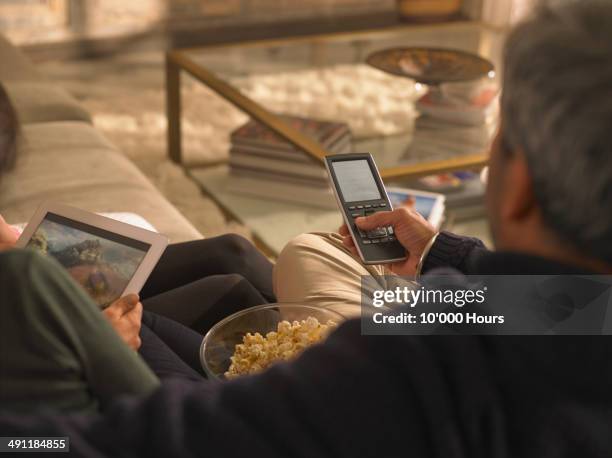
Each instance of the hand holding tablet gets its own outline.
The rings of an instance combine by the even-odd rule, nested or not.
[[[20,235],[17,230],[5,222],[1,214],[0,216],[0,251],[10,249],[14,247]]]
[[[92,213],[59,204],[44,204],[36,212],[24,230],[16,245],[19,248],[31,248],[56,259],[87,292],[98,306],[103,308],[126,294],[138,293],[146,281],[168,244],[168,239],[163,235]]]

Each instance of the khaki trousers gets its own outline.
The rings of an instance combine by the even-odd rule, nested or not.
[[[273,278],[274,291],[279,303],[301,303],[330,309],[340,313],[348,318],[360,315],[362,287],[361,280],[362,276],[373,276],[377,287],[385,288],[389,287],[390,277],[394,275],[381,265],[365,265],[343,245],[341,235],[334,233],[310,233],[300,235],[288,243],[280,254],[274,269]]]

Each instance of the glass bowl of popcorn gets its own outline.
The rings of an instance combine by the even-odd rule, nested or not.
[[[345,318],[338,313],[327,309],[305,305],[276,303],[252,307],[233,314],[216,324],[205,336],[200,349],[200,357],[202,365],[209,379],[230,379],[263,371],[277,362],[288,361],[296,357],[309,346],[322,342]]]

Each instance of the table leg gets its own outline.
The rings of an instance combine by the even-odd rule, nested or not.
[[[166,102],[168,155],[173,162],[180,164],[182,160],[181,141],[181,104],[180,81],[180,67],[174,63],[170,55],[166,54]]]

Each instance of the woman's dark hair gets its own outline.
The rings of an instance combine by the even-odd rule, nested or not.
[[[2,84],[0,84],[0,175],[14,167],[16,159],[19,128],[18,118],[14,107],[7,93]]]

